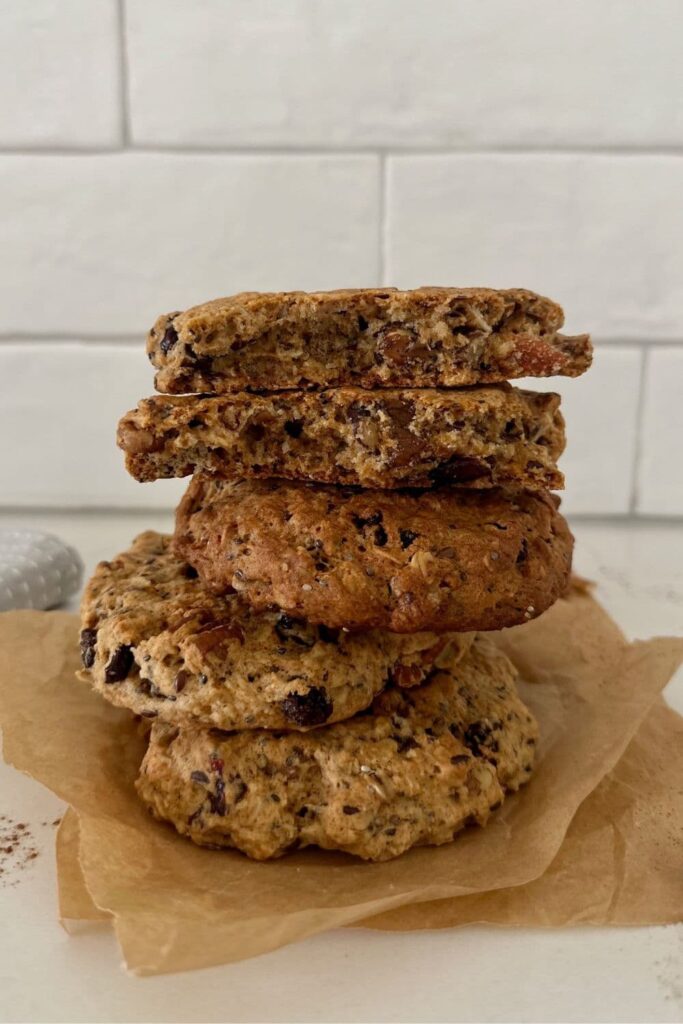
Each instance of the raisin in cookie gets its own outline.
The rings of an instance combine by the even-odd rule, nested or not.
[[[85,592],[82,604],[81,646],[85,679],[108,700],[141,715],[174,722],[195,722],[224,729],[281,728],[300,730],[343,719],[366,707],[390,678],[403,687],[421,682],[437,665],[452,665],[466,650],[472,638],[467,635],[438,636],[424,633],[406,638],[376,631],[356,635],[309,625],[284,613],[254,613],[236,595],[221,597],[207,591],[192,568],[172,556],[169,538],[150,531],[139,536],[128,551],[98,566]]]
[[[195,567],[205,582],[215,590],[236,589],[256,610],[275,606],[312,622],[352,629],[382,628],[403,634],[420,630],[493,630],[523,622],[540,614],[564,592],[569,577],[573,539],[554,499],[543,492],[470,491],[447,487],[426,491],[378,491],[279,481],[226,481],[195,475],[178,508],[174,544],[179,555]]]
[[[126,453],[126,468],[140,481],[187,475],[201,469],[229,479],[278,477],[384,488],[425,487],[447,482],[478,489],[504,484],[544,489],[562,488],[564,480],[555,463],[564,448],[564,423],[559,410],[560,396],[519,390],[506,385],[450,390],[418,389],[369,391],[358,388],[343,388],[314,392],[292,391],[259,395],[239,394],[215,397],[155,397],[144,400],[119,422],[118,444]]]
[[[200,845],[235,847],[257,860],[269,859],[308,845],[345,851],[376,862],[393,858],[413,846],[447,844],[467,823],[485,824],[491,811],[530,777],[534,759],[538,725],[516,693],[514,666],[486,639],[478,637],[464,658],[450,672],[439,672],[416,690],[388,689],[375,699],[369,711],[347,721],[299,735],[288,732],[226,733],[154,723],[137,785],[139,794],[154,814]]]
[[[590,366],[592,351],[589,336],[566,337],[558,333],[563,323],[563,311],[555,302],[522,289],[452,288],[424,287],[409,291],[379,288],[310,293],[243,293],[159,317],[148,337],[148,356],[157,370],[155,387],[164,393],[219,393],[250,389],[315,388],[348,384],[366,387],[411,387],[454,386],[496,382],[528,376],[579,375]]]

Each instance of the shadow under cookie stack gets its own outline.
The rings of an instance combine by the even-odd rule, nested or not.
[[[193,475],[177,511],[174,537],[144,532],[128,551],[98,566],[83,598],[81,645],[85,679],[108,700],[152,721],[137,790],[154,815],[201,845],[233,847],[262,860],[311,844],[384,861],[416,845],[449,843],[465,825],[480,824],[532,773],[538,725],[516,692],[516,670],[495,644],[495,630],[526,623],[555,603],[568,586],[573,539],[551,493],[564,485],[555,463],[565,444],[558,395],[515,389],[506,381],[525,376],[580,375],[591,363],[589,338],[561,336],[562,310],[551,301],[524,290],[423,288],[412,291],[370,289],[317,293],[246,293],[159,318],[148,339],[158,392],[120,420],[118,439],[131,474],[140,481]]]

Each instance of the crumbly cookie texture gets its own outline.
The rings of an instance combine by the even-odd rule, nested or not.
[[[80,675],[108,700],[147,718],[159,718],[172,723],[195,723],[227,729],[280,728],[303,730],[348,717],[367,707],[389,679],[406,688],[419,683],[438,666],[455,664],[472,642],[469,634],[436,635],[425,633],[402,637],[376,631],[355,635],[310,625],[284,613],[254,613],[234,594],[223,597],[208,592],[190,566],[172,556],[169,537],[149,531],[139,536],[128,551],[98,566],[83,596],[81,646],[84,669]]]
[[[393,389],[371,391],[348,387],[317,392],[292,391],[258,395],[155,397],[144,400],[119,422],[118,444],[126,453],[126,467],[140,481],[190,475],[196,470],[208,471],[228,479],[278,477],[384,488],[417,487],[447,482],[478,489],[502,484],[544,489],[561,489],[564,481],[555,464],[564,447],[564,423],[559,410],[560,396],[519,390],[506,385],[451,390]]]
[[[214,590],[237,589],[253,608],[279,607],[291,614],[331,627],[355,629],[383,628],[403,634],[420,630],[493,630],[523,622],[539,615],[565,591],[569,577],[573,539],[553,497],[543,492],[470,491],[448,487],[425,491],[356,490],[325,485],[275,481],[230,482],[199,475],[194,477],[176,512],[175,548]]]
[[[484,824],[509,791],[517,790],[531,775],[538,732],[536,722],[515,691],[515,668],[487,639],[477,638],[468,653],[451,672],[439,672],[423,685],[407,692],[391,687],[375,699],[370,710],[350,720],[304,734],[258,732],[232,734],[154,723],[137,785],[139,794],[154,814],[200,845],[234,847],[262,861],[308,845],[345,851],[373,861],[388,860],[415,846],[449,843],[466,824]]]
[[[243,390],[354,385],[365,387],[430,387],[493,383],[526,376],[579,375],[589,367],[593,353],[588,335],[569,337],[558,334],[564,319],[560,305],[524,289],[452,288],[424,287],[409,291],[376,288],[310,293],[243,293],[159,317],[148,337],[148,356],[157,370],[155,387],[164,393],[217,393]]]

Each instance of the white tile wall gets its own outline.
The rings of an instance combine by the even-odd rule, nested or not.
[[[120,105],[120,56],[117,0],[2,0],[0,7],[0,147],[106,147],[120,144],[122,119]]]
[[[455,0],[251,0],[127,0],[133,140],[147,144],[267,146],[280,145],[444,146],[449,147],[679,145],[683,128],[681,40],[683,32],[683,7],[678,0]]]
[[[96,334],[144,333],[159,313],[244,289],[331,288],[346,280],[351,286],[378,280],[378,159],[372,156],[231,156],[121,153],[116,155],[37,157],[0,155],[0,215],[12,256],[0,276],[0,333],[18,332]]]
[[[567,328],[578,331],[590,330],[597,338],[680,338],[683,285],[683,157],[524,155],[448,155],[391,156],[387,171],[386,271],[388,279],[402,286],[453,281],[498,286],[526,285],[560,299],[568,313]]]
[[[567,447],[560,461],[566,480],[566,491],[563,497],[563,510],[571,514],[617,515],[630,513],[632,503],[642,355],[638,347],[604,346],[597,348],[591,371],[579,378],[525,379],[520,385],[536,391],[556,390],[562,397],[562,411],[566,421]]]
[[[648,352],[644,390],[643,417],[637,487],[637,512],[653,515],[683,515],[683,348],[665,348],[657,347]],[[678,544],[683,550],[683,535]]]
[[[566,509],[575,513],[683,515],[683,462],[677,450],[683,404],[683,119],[682,4],[677,0],[420,0],[100,0],[0,0],[0,505],[167,507],[179,494],[176,484],[138,485],[127,478],[113,440],[116,421],[153,383],[143,348],[143,335],[157,313],[241,289],[321,288],[378,283],[520,284],[550,294],[565,305],[569,330],[591,330],[598,344],[595,366],[584,379],[529,382],[531,387],[561,390],[568,424]]]
[[[178,502],[186,482],[172,480],[146,484],[135,482],[124,470],[124,456],[115,443],[116,425],[121,415],[151,390],[152,371],[140,346],[125,344],[28,343],[0,343],[0,435],[2,439],[2,504],[7,506],[163,508]],[[23,381],[30,379],[31,387],[22,386]]]

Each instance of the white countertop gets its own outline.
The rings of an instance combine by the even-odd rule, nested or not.
[[[0,814],[29,823],[41,853],[0,890],[0,1021],[228,1021],[531,1021],[681,1021],[683,1017],[683,927],[564,930],[469,928],[439,932],[385,933],[349,929],[325,934],[253,960],[189,974],[140,979],[125,974],[111,930],[97,929],[69,938],[56,919],[56,884],[53,851],[54,827],[49,824],[63,812],[59,801],[35,782],[0,764]],[[576,570],[598,581],[598,595],[628,635],[683,634],[683,526],[679,524],[611,524],[582,521],[573,524],[577,539]],[[123,549],[134,534],[146,528],[169,529],[171,515],[147,514],[0,514],[0,527],[21,525],[54,531],[81,551],[89,572],[96,561]],[[681,673],[666,693],[673,706],[683,713],[683,677]]]

